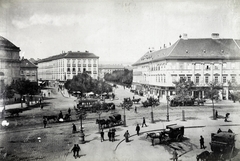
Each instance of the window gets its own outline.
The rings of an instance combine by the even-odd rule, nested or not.
[[[215,70],[221,69],[219,67],[219,64],[215,64],[214,67]]]
[[[191,76],[188,76],[187,79],[187,81],[191,81]]]
[[[167,76],[163,75],[164,79],[164,83],[166,83],[166,77]]]
[[[196,64],[196,69],[200,69],[200,64]]]
[[[199,82],[199,76],[196,76],[196,80],[195,78],[197,85]]]
[[[81,68],[78,68],[78,73],[82,72],[81,71]]]
[[[205,83],[208,84],[209,82],[209,77],[207,76],[205,76]]]
[[[184,69],[184,64],[183,63],[179,63],[179,67],[180,69]]]
[[[226,77],[227,76],[223,76],[223,83],[226,83],[227,82]]]
[[[232,76],[232,82],[235,83],[236,81],[236,80],[235,76]]]
[[[205,68],[205,70],[210,70],[210,65],[206,65]]]
[[[20,74],[23,75],[24,75],[24,71],[22,69]]]
[[[217,84],[218,80],[218,76],[215,76],[215,81]]]

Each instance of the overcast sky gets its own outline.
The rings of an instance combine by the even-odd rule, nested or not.
[[[172,44],[178,40],[180,34],[187,33],[189,38],[210,38],[212,33],[219,33],[221,38],[231,38],[240,39],[240,0],[147,0],[70,0],[0,0],[0,35],[8,39],[21,49],[21,53],[26,58],[45,58],[50,56],[59,54],[63,51],[83,51],[87,50],[100,57],[100,62],[117,63],[135,63],[141,56],[147,52],[149,47],[159,50],[165,44],[169,47],[169,42]]]

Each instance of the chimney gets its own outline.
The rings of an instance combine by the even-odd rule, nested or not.
[[[213,39],[219,39],[219,33],[213,33],[211,34],[212,38]]]
[[[182,39],[183,38],[185,40],[189,39],[188,38],[186,33],[183,33]]]

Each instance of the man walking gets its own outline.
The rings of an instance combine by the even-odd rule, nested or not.
[[[129,134],[128,130],[127,130],[124,135],[126,143],[127,142],[129,142],[129,138],[130,134]]]
[[[76,131],[76,126],[73,122],[72,125],[72,133],[76,133],[77,129]]]
[[[79,151],[82,149],[80,147],[77,143],[76,145],[76,157],[81,157],[79,155]]]
[[[201,135],[200,137],[200,149],[205,149],[204,143],[204,139]]]
[[[145,119],[145,117],[143,117],[143,119],[142,128],[145,124],[145,127],[147,127]]]
[[[101,137],[101,142],[104,141],[104,133],[103,128],[101,132],[100,131]]]
[[[137,135],[139,136],[140,127],[138,123],[136,127]]]
[[[47,122],[48,121],[44,118],[43,120],[44,128],[46,128]]]

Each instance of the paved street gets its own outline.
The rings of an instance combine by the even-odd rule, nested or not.
[[[240,150],[239,140],[240,124],[239,115],[240,117],[239,103],[233,103],[230,101],[223,101],[216,103],[215,107],[219,112],[219,120],[212,120],[212,110],[211,103],[207,102],[205,106],[183,107],[170,107],[170,122],[166,122],[166,104],[164,103],[157,107],[153,108],[155,123],[151,123],[150,113],[152,108],[147,108],[141,107],[141,104],[134,104],[134,107],[137,106],[138,112],[134,113],[134,109],[126,110],[127,127],[119,126],[116,127],[116,142],[110,142],[107,137],[108,128],[104,130],[106,141],[100,142],[100,135],[98,132],[98,127],[95,121],[98,116],[96,113],[89,113],[83,122],[86,144],[80,144],[81,150],[80,155],[81,157],[77,159],[86,161],[93,160],[100,160],[104,161],[109,160],[129,161],[164,160],[170,160],[173,147],[178,148],[177,152],[182,155],[178,160],[187,161],[196,160],[196,155],[204,151],[199,148],[199,138],[201,134],[205,139],[206,150],[210,151],[209,145],[211,133],[216,132],[220,127],[223,131],[230,129],[236,133],[236,148]],[[69,152],[73,144],[78,142],[79,138],[79,133],[71,134],[71,126],[72,122],[60,123],[50,122],[45,130],[42,125],[42,116],[48,114],[58,114],[61,109],[66,114],[68,107],[72,108],[75,104],[74,101],[76,98],[68,96],[65,90],[62,94],[55,89],[52,89],[52,93],[50,97],[45,98],[46,105],[42,111],[38,106],[20,114],[20,117],[6,118],[10,123],[9,127],[1,128],[0,137],[0,147],[7,149],[8,155],[6,159],[33,160],[76,160]],[[158,129],[163,129],[170,124],[176,124],[185,126],[184,138],[184,142],[174,142],[169,145],[161,145],[156,138],[155,142],[156,146],[152,146],[150,138],[146,139],[146,133]],[[115,100],[116,108],[115,112],[106,112],[102,113],[101,118],[107,118],[110,114],[119,113],[123,115],[123,108],[118,106],[125,97],[132,97],[134,93],[130,93],[129,89],[125,89],[120,86],[115,90],[116,96]],[[135,126],[142,123],[142,117],[145,117],[148,127],[141,127],[140,136],[136,136]],[[126,143],[123,136],[126,130],[131,134],[130,142]],[[224,117],[226,112],[230,112],[230,118],[231,122],[224,122]],[[186,121],[182,121],[182,110],[185,110]],[[135,95],[135,98],[140,98],[144,101],[146,98]],[[239,153],[233,160],[237,161],[240,157]],[[79,120],[74,121],[79,129]],[[14,150],[14,147],[18,147],[18,151]],[[36,138],[41,137],[41,142]]]

